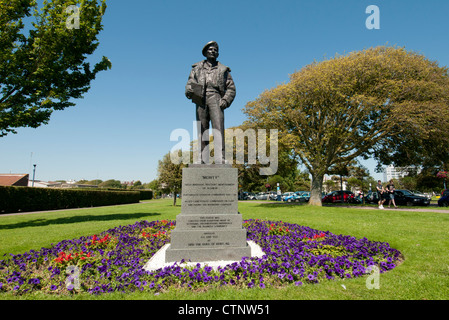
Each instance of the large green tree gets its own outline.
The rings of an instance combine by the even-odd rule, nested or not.
[[[167,153],[158,163],[158,180],[161,185],[161,189],[165,189],[173,194],[173,205],[176,205],[177,194],[181,192],[182,188],[182,169],[187,166],[181,162],[177,163],[171,160],[175,158],[171,153]],[[176,150],[175,153],[179,153]]]
[[[392,160],[388,156],[401,149],[428,156],[432,153],[431,147],[422,152],[421,142],[433,137],[441,144],[448,139],[449,101],[449,84],[448,69],[443,67],[421,55],[401,48],[382,46],[335,57],[321,62],[314,62],[291,75],[289,82],[265,91],[255,100],[248,103],[245,107],[245,112],[251,125],[268,128],[278,128],[281,141],[292,148],[312,176],[311,205],[321,205],[321,193],[324,175],[337,166],[362,156],[367,157],[377,155],[379,160]]]
[[[99,72],[111,67],[110,61],[105,57],[92,67],[86,60],[88,56],[93,54],[99,44],[97,37],[102,28],[102,18],[106,9],[105,0],[62,0],[44,1],[41,9],[35,0],[0,0],[0,137],[16,132],[14,128],[25,127],[38,127],[42,124],[47,124],[53,111],[60,110],[75,105],[71,99],[81,98],[90,88],[90,84]]]

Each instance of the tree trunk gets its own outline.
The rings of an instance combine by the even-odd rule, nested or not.
[[[344,197],[343,186],[342,179],[342,175],[340,175],[340,185],[341,189],[340,187],[341,195],[341,203],[345,202],[344,201]]]
[[[176,201],[177,195],[176,197],[177,193],[175,190],[173,193],[173,198],[174,198],[173,202],[173,206],[176,206]]]
[[[322,174],[312,174],[312,182],[311,195],[309,201],[309,205],[320,206],[322,206],[322,200],[321,202],[322,196],[322,188],[324,175]]]

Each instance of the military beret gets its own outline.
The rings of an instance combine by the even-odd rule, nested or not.
[[[207,43],[203,48],[202,52],[203,56],[206,56],[206,52],[207,48],[211,45],[215,45],[218,49],[218,45],[217,42],[213,41],[211,41]]]

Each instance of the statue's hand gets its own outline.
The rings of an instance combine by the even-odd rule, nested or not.
[[[220,101],[220,108],[223,110],[227,108],[228,107],[227,102],[226,100],[222,99]]]
[[[185,94],[188,99],[191,99],[192,97],[193,91],[191,89],[187,89]]]

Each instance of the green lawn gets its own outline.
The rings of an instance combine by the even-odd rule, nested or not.
[[[358,238],[366,237],[370,240],[386,242],[403,253],[405,260],[402,264],[390,272],[380,275],[380,289],[366,289],[366,277],[357,279],[329,281],[314,285],[310,284],[299,287],[291,286],[280,289],[271,288],[238,290],[231,288],[214,289],[204,292],[193,293],[187,290],[176,290],[155,296],[145,293],[103,295],[99,297],[80,295],[79,299],[209,299],[225,300],[244,299],[306,299],[323,300],[336,299],[340,300],[351,299],[377,300],[382,299],[421,300],[419,299],[449,300],[449,214],[445,212],[425,212],[389,210],[346,208],[340,206],[318,207],[273,203],[248,202],[239,202],[239,210],[245,219],[254,218],[276,220],[300,224],[324,231],[328,230],[336,234],[352,235]],[[181,209],[180,204],[173,208],[171,200],[154,200],[137,204],[52,212],[0,217],[0,259],[7,253],[19,254],[32,249],[38,250],[65,239],[71,239],[102,232],[108,229],[142,220],[151,220],[174,219]],[[0,294],[0,299],[18,299],[10,294]],[[54,295],[50,297],[39,295],[33,299],[55,299]]]

